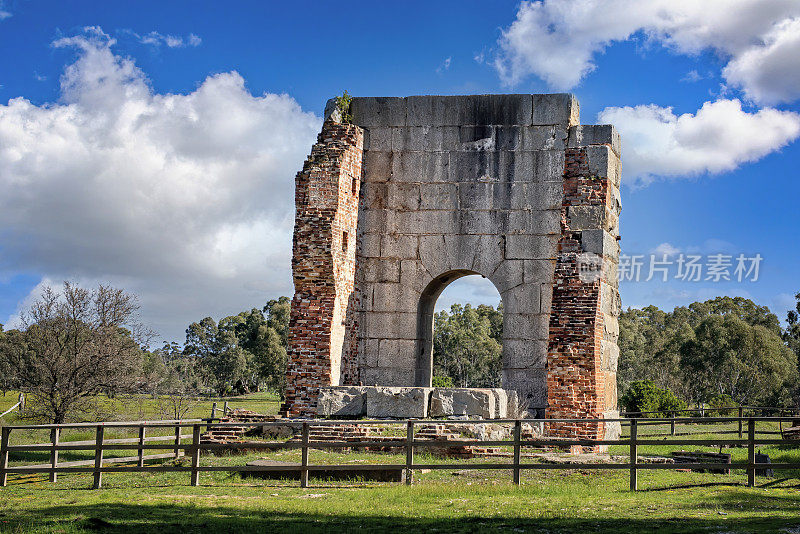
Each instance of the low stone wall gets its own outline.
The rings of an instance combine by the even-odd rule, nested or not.
[[[320,394],[318,402],[318,415],[326,417],[351,417],[394,418],[461,417],[491,419],[500,419],[518,416],[520,410],[517,393],[498,388],[438,388],[416,387],[350,386],[329,386],[320,388]]]

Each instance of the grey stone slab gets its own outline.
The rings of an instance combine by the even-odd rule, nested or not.
[[[604,228],[604,222],[606,215],[606,210],[605,206],[593,205],[595,206],[569,206],[567,212],[570,230],[577,231],[592,229],[600,229]]]
[[[480,236],[459,234],[453,235],[444,235],[444,248],[439,252],[445,259],[445,264],[448,270],[473,270],[475,256],[479,245]]]
[[[396,418],[400,419],[413,418],[425,418],[428,414],[428,403],[432,388],[402,387],[377,387],[367,389],[367,417],[376,418]]]
[[[516,391],[519,396],[520,405],[530,411],[536,408],[544,408],[547,404],[547,382],[546,377],[547,371],[543,368],[521,369],[503,368],[503,389]]]
[[[569,137],[568,144],[569,148],[575,148],[593,145],[608,145],[617,157],[621,157],[621,139],[617,130],[611,125],[577,125],[569,128]]]
[[[387,208],[388,186],[386,182],[366,182],[362,184],[361,190],[360,207],[361,211],[368,210],[381,210]]]
[[[387,221],[386,228],[388,233],[402,233],[424,235],[446,233],[458,233],[460,221],[459,212],[447,210],[427,210],[423,211],[409,211],[405,212],[391,211]]]
[[[457,232],[464,234],[487,235],[506,234],[509,229],[509,212],[496,210],[459,210],[458,215],[459,224]]]
[[[417,343],[415,339],[387,339],[380,342],[378,361],[378,367],[389,368],[413,368],[416,363],[416,345]]]
[[[593,229],[591,230],[583,230],[581,233],[581,246],[583,251],[614,258],[619,257],[619,246],[618,242],[614,236],[602,229]]]
[[[571,94],[537,94],[532,96],[532,104],[533,110],[531,124],[536,125],[553,125],[570,126],[579,124],[579,105],[577,99]]]
[[[466,182],[458,184],[459,196],[459,208],[471,210],[489,210],[493,208],[493,184],[484,182]]]
[[[376,258],[380,256],[380,246],[381,234],[373,233],[359,234],[359,256],[363,258]]]
[[[416,336],[417,317],[417,313],[387,312],[372,312],[365,315],[365,335],[367,338],[388,339],[406,339]]]
[[[317,409],[318,414],[326,417],[335,416],[346,416],[361,417],[366,415],[366,401],[365,388],[357,386],[329,386],[320,388]]]
[[[501,181],[501,177],[507,173],[502,172],[500,165],[500,157],[498,153],[491,151],[452,151],[450,155],[449,180],[452,182],[490,182]]]
[[[422,183],[449,182],[449,153],[445,152],[403,152],[395,155],[393,162],[393,180],[400,182]]]
[[[608,179],[618,187],[620,183],[621,175],[620,176],[621,167],[619,158],[613,152],[611,147],[603,145],[589,146],[585,149],[587,156],[589,171],[594,176],[610,178]]]
[[[423,265],[421,261],[417,260],[401,260],[401,284],[414,290],[420,294],[432,280],[432,276]]]
[[[395,258],[365,258],[361,264],[363,266],[364,278],[366,282],[385,283],[399,283],[400,279],[400,260]]]
[[[557,252],[557,240],[548,236],[532,235],[507,235],[506,239],[505,254],[505,259],[555,259]]]
[[[499,292],[503,292],[511,288],[515,287],[524,283],[523,277],[524,273],[524,260],[502,260],[489,277]]]
[[[420,209],[427,210],[458,210],[459,202],[458,184],[431,183],[429,184],[419,184],[420,188]]]
[[[531,216],[530,229],[532,233],[541,234],[554,234],[561,235],[561,211],[550,209],[548,210],[538,210],[532,211]]]
[[[549,314],[541,314],[517,313],[509,312],[504,310],[504,321],[503,336],[509,338],[532,339],[547,341],[549,336]]]
[[[387,368],[377,367],[378,368],[366,369],[364,373],[364,383],[371,386],[379,386],[400,387],[414,383],[414,377],[415,373],[414,369]],[[369,414],[369,406],[368,409],[368,417],[372,417]]]
[[[363,165],[363,173],[362,182],[385,182],[392,178],[393,168],[394,154],[390,152],[381,152],[371,150],[364,152]]]
[[[504,260],[504,253],[505,239],[503,235],[494,234],[496,235],[477,235],[476,248],[472,266],[472,270],[481,274],[491,279],[491,275],[497,270],[499,266]]]
[[[529,125],[531,121],[531,95],[520,94],[512,95],[479,95],[440,97],[441,100],[432,102],[434,110],[439,105],[443,106],[443,120],[445,124],[452,125]]]
[[[501,292],[501,297],[505,308],[514,313],[540,313],[540,290],[539,283],[533,283],[527,284],[523,283]]]
[[[551,150],[556,150],[563,151],[567,143],[567,130],[561,126],[555,125],[548,125],[544,126],[530,126],[521,129],[521,138],[517,148],[528,151]]]
[[[419,257],[419,237],[416,235],[400,234],[386,234],[381,237],[381,242],[380,249],[382,257],[402,259],[415,259]]]
[[[548,341],[544,340],[522,339],[503,339],[503,346],[502,361],[504,367],[513,368],[535,368],[544,367],[546,362],[547,354]]]
[[[399,283],[399,261],[397,261],[397,283],[374,283],[372,286],[372,305],[371,310],[379,312],[389,312],[394,311],[405,312],[415,312],[418,308],[419,298],[419,294],[407,287]]]
[[[434,388],[430,394],[430,417],[464,416],[471,417],[477,417],[485,419],[496,419],[496,397],[492,389],[466,388]]]
[[[613,373],[617,372],[619,356],[619,348],[616,342],[602,340],[601,343],[603,358],[603,365],[604,369]]]
[[[531,260],[524,260],[524,281],[527,283],[548,283],[552,285],[554,279],[555,267],[555,260],[545,259],[535,259]]]
[[[402,211],[408,211],[419,210],[421,200],[419,184],[398,182],[391,182],[387,184],[387,208]]]
[[[383,127],[406,126],[407,107],[405,98],[397,97],[353,97],[351,104],[351,113],[354,123],[365,128]]]
[[[614,422],[604,422],[604,440],[619,440],[622,434],[621,422],[618,421]],[[618,410],[608,410],[603,413],[603,419],[619,419],[620,415]]]
[[[369,139],[368,150],[371,152],[393,152],[393,135],[396,128],[382,127],[374,127],[368,130],[367,129]]]

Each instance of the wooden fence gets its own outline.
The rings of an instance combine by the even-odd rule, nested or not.
[[[724,464],[725,469],[746,470],[749,487],[755,486],[756,469],[800,469],[800,463],[755,463],[756,445],[773,445],[800,446],[800,441],[757,437],[756,424],[760,422],[780,422],[792,419],[777,417],[719,417],[713,418],[608,419],[540,419],[449,421],[436,420],[376,421],[317,420],[247,423],[215,423],[204,420],[87,423],[52,425],[24,425],[3,427],[0,444],[0,486],[6,486],[9,474],[48,474],[53,482],[59,473],[93,473],[94,488],[101,488],[103,473],[168,472],[189,472],[191,485],[198,486],[201,472],[234,472],[299,471],[301,487],[307,487],[309,475],[313,471],[348,470],[354,471],[381,468],[405,470],[407,485],[412,483],[414,470],[428,469],[491,470],[511,470],[515,484],[520,484],[522,470],[567,469],[630,470],[630,490],[638,490],[638,471],[655,469],[720,469],[723,465],[715,463],[641,463],[638,447],[672,445],[747,447],[747,463]],[[568,447],[573,445],[592,446],[626,446],[629,452],[629,461],[624,463],[592,463],[570,464],[524,463],[521,457],[522,447]],[[546,438],[522,439],[522,424],[577,423],[599,423],[618,422],[629,427],[629,437],[612,440]],[[746,427],[747,437],[714,439],[654,439],[639,435],[639,427],[651,424],[672,424],[677,423],[701,424],[738,422],[740,428]],[[511,463],[415,463],[415,450],[437,447],[463,446],[488,447],[510,446],[513,450]],[[488,423],[513,424],[512,440],[443,440],[415,439],[415,426],[427,424],[483,424]],[[404,464],[309,464],[309,449],[338,449],[355,447],[391,447],[404,449],[406,458]],[[203,466],[200,462],[201,452],[260,450],[301,449],[300,464],[251,466]],[[200,443],[201,430],[231,427],[272,427],[288,425],[301,425],[301,441],[254,441],[230,443]],[[325,427],[354,424],[361,425],[405,425],[406,433],[392,440],[328,441],[310,441],[310,427]],[[50,464],[43,466],[9,466],[9,453],[50,451]],[[10,436],[16,430],[50,430],[50,443],[10,445]],[[94,428],[96,439],[89,441],[59,442],[62,429]],[[94,459],[76,463],[59,463],[58,452],[78,450],[94,451]],[[144,466],[145,460],[169,457],[178,458],[183,452],[191,458],[190,466],[168,465]],[[105,439],[106,428],[138,429],[138,438]],[[104,450],[136,450],[137,456],[104,460]],[[169,436],[147,436],[146,429],[174,429]],[[146,455],[144,451],[156,449],[174,451],[166,455]],[[114,466],[109,464],[122,462],[136,465]],[[192,429],[190,434],[183,434],[185,428]],[[189,437],[192,443],[183,443]],[[152,443],[169,441],[173,443]]]

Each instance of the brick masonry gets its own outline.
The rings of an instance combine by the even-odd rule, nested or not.
[[[291,306],[286,393],[282,413],[290,416],[315,415],[319,387],[356,382],[358,372],[355,356],[357,352],[357,295],[354,291],[356,266],[356,238],[363,144],[363,130],[357,126],[338,123],[327,119],[303,168],[296,177],[296,218],[294,231],[292,268],[295,291]]]
[[[571,95],[491,95],[444,97],[354,98],[351,109],[354,125],[338,124],[330,101],[321,135],[297,180],[293,267],[295,288],[290,327],[290,350],[285,412],[291,415],[314,414],[319,385],[430,386],[432,362],[432,323],[435,300],[448,284],[464,275],[479,274],[494,282],[504,302],[503,388],[514,390],[537,414],[552,417],[613,415],[616,404],[616,343],[619,302],[616,278],[620,164],[619,137],[611,126],[579,126],[577,100]],[[598,425],[590,430],[561,427],[564,433],[594,435],[608,431]],[[343,232],[347,232],[348,245],[342,250]]]

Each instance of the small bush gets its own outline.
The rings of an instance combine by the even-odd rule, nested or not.
[[[454,388],[453,378],[449,376],[434,376],[432,380],[432,386],[439,388]]]
[[[671,417],[674,411],[686,408],[686,403],[678,398],[670,390],[657,387],[652,381],[647,380],[633,382],[630,387],[620,400],[621,404],[625,407],[628,412],[656,412],[654,413],[646,413],[641,417]],[[634,415],[634,417],[639,417],[639,415]]]
[[[710,409],[705,412],[708,417],[734,417],[738,416],[738,410],[721,410],[720,408],[738,407],[738,404],[734,401],[730,395],[724,394],[713,397],[708,404]]]

